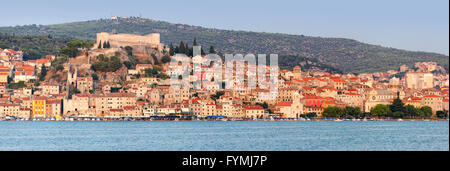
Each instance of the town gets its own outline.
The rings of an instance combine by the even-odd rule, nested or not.
[[[418,62],[413,66],[401,65],[398,70],[391,70],[384,72],[353,74],[349,73],[340,74],[314,70],[305,70],[299,65],[290,70],[267,64],[265,69],[280,71],[275,73],[267,72],[267,78],[276,78],[274,82],[270,83],[264,88],[246,86],[257,73],[249,62],[244,62],[245,67],[241,75],[232,73],[228,79],[224,79],[223,84],[233,83],[239,85],[232,88],[224,88],[215,84],[202,84],[206,81],[213,81],[228,74],[224,72],[219,76],[211,71],[214,66],[201,66],[206,54],[194,55],[186,43],[176,47],[162,44],[158,32],[144,36],[112,33],[98,33],[96,42],[88,43],[81,41],[68,43],[61,54],[49,54],[40,59],[23,60],[23,52],[10,49],[0,49],[0,120],[67,121],[142,120],[219,120],[223,121],[236,120],[333,120],[350,119],[354,120],[411,119],[448,119],[449,103],[449,72],[434,62]],[[180,69],[180,63],[174,62],[178,53],[191,55],[190,70]],[[188,84],[174,89],[171,83],[171,77],[181,81],[188,72]],[[277,93],[272,93],[267,87],[277,87]],[[212,46],[208,53],[216,53]],[[226,62],[221,66],[225,72]],[[200,70],[199,74],[194,69]]]

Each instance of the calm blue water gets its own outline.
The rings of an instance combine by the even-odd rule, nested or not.
[[[178,150],[219,150],[223,151],[236,150],[250,151],[269,150],[281,151],[304,150],[308,151],[315,150],[402,150],[449,150],[449,121],[425,122],[420,121],[404,122],[252,122],[179,122],[0,122],[0,150],[128,150],[167,150],[171,151]]]

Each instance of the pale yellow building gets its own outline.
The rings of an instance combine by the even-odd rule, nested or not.
[[[432,73],[426,72],[417,72],[411,71],[406,73],[406,88],[417,89],[425,89],[432,88],[434,87],[433,82],[434,77]]]

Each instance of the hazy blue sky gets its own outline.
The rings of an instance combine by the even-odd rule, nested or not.
[[[122,16],[138,16],[171,22],[223,29],[242,30],[296,34],[302,34],[311,36],[352,38],[363,42],[385,46],[411,50],[437,52],[449,55],[449,0],[443,0],[312,0],[308,1],[292,0],[226,0],[222,1],[210,0],[172,0],[168,1],[130,0],[79,0],[75,1],[55,0],[13,0],[5,2],[0,1],[3,6],[0,12],[1,19],[0,26],[9,26],[31,24],[51,24],[102,18],[108,18],[113,15]]]

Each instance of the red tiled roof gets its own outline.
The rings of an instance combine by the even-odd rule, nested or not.
[[[283,107],[287,106],[291,106],[293,102],[280,102],[275,106]]]
[[[46,100],[47,98],[43,96],[36,96],[36,98],[35,96],[33,100]]]
[[[258,105],[244,105],[244,109],[247,110],[264,110],[264,108],[262,106]]]
[[[124,106],[123,109],[126,110],[131,110],[136,109],[136,106]]]
[[[332,81],[337,82],[341,82],[345,83],[346,81],[340,78],[332,78]]]
[[[110,109],[111,112],[122,112],[124,110],[122,109]]]
[[[423,97],[430,98],[441,98],[441,96],[435,95],[427,95]]]
[[[61,101],[59,100],[49,100],[45,103],[48,104],[61,104]]]
[[[89,94],[75,94],[75,96],[80,97],[89,97]]]
[[[347,95],[353,95],[360,96],[360,94],[354,93],[344,93]]]

